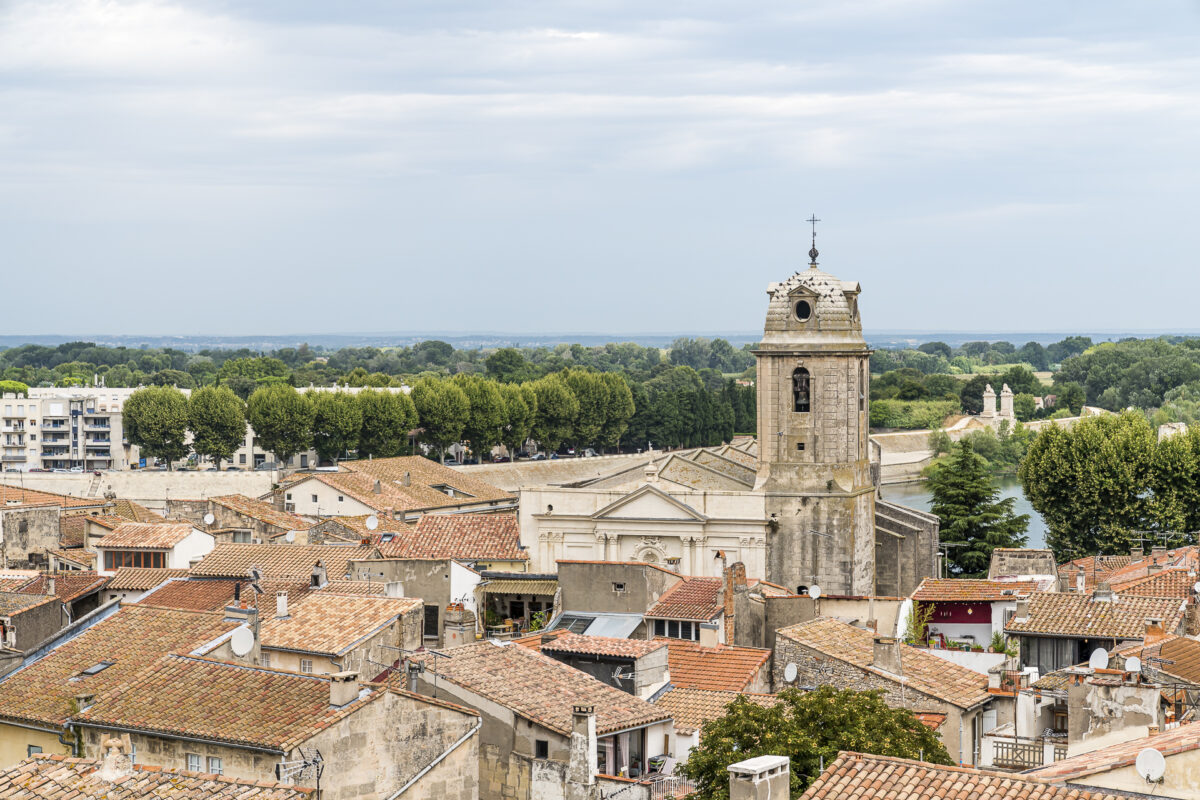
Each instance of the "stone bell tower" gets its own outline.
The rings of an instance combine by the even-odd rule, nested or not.
[[[809,268],[768,287],[769,302],[764,337],[756,349],[759,459],[755,490],[764,494],[766,516],[773,521],[767,539],[767,579],[793,590],[817,583],[824,594],[873,595],[875,574],[875,490],[871,476],[869,450],[869,349],[863,338],[858,306],[859,283],[843,281],[818,269],[815,233]]]

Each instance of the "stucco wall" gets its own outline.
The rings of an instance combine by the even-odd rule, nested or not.
[[[59,548],[59,506],[30,506],[28,507],[0,508],[0,553],[7,561],[7,565],[1,564],[10,568],[32,568],[45,567],[48,563],[47,551]]]
[[[654,604],[662,594],[680,579],[673,574],[647,565],[631,563],[564,563],[558,565],[559,586],[562,592],[562,609],[569,611],[582,611],[642,614]],[[614,590],[614,584],[624,584],[623,592]]]
[[[269,471],[212,472],[198,471],[142,471],[103,472],[95,497],[99,503],[105,493],[111,491],[118,497],[136,502],[160,512],[165,510],[165,502],[168,497],[203,499],[211,496],[240,493],[252,497],[258,497],[270,491],[272,484],[279,480],[279,472]],[[89,473],[26,473],[22,479],[25,488],[80,497],[88,496],[93,475]]]
[[[27,758],[29,745],[41,747],[43,752],[49,754],[70,754],[70,748],[62,744],[55,733],[10,724],[0,723],[0,769],[14,766]]]
[[[15,636],[14,646],[16,650],[27,651],[54,635],[68,622],[61,603],[56,600],[49,602],[43,602],[36,606],[14,613],[9,617]]]

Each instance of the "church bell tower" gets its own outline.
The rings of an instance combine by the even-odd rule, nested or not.
[[[767,579],[795,591],[818,583],[824,594],[873,595],[875,566],[875,493],[869,458],[869,349],[863,337],[858,307],[859,283],[839,280],[818,268],[814,218],[814,238],[809,268],[768,287],[769,302],[763,339],[756,349],[759,459],[755,490],[764,493],[766,515],[771,522],[767,548]]]

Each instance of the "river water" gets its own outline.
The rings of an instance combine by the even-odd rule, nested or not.
[[[1015,476],[1007,475],[994,479],[994,483],[1000,491],[1000,498],[1015,497],[1014,510],[1016,514],[1028,514],[1030,518],[1027,533],[1028,540],[1027,546],[1031,548],[1045,548],[1046,524],[1025,497],[1019,481]],[[881,486],[881,494],[885,500],[929,512],[932,496],[923,481],[909,483],[885,485]]]

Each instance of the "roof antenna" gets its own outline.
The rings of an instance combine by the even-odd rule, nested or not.
[[[817,259],[819,252],[816,247],[815,240],[815,225],[822,220],[815,217],[815,211],[810,218],[806,221],[812,224],[812,246],[809,251],[810,263],[810,267],[815,269],[817,266]]]

